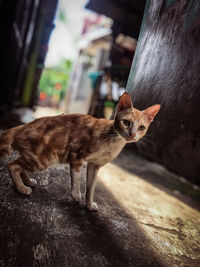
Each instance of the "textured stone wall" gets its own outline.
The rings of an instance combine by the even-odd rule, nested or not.
[[[151,0],[147,1],[141,30],[138,45],[129,78],[127,90],[132,93],[134,106],[139,109],[143,109],[153,104],[161,104],[162,106],[159,114],[152,125],[148,134],[141,142],[137,143],[135,147],[140,154],[164,165],[171,170],[186,177],[196,183],[200,183],[200,1],[177,0],[170,0],[166,1],[162,0]]]

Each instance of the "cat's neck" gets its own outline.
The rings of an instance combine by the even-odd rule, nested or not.
[[[111,161],[118,155],[125,145],[126,143],[125,139],[121,136],[114,126],[114,121],[103,119],[98,119],[95,124],[99,124],[95,126],[95,138],[93,148],[93,152],[88,154],[85,159],[87,162],[91,162],[94,163],[99,166],[102,166]]]
[[[112,142],[112,143],[114,142],[118,142],[123,144],[124,146],[126,143],[126,141],[120,134],[117,130],[115,126],[115,121],[113,120],[107,120],[108,122],[105,132],[101,133],[103,134],[101,135],[105,137],[105,141]]]

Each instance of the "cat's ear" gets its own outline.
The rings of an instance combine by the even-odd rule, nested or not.
[[[118,107],[118,111],[121,111],[129,108],[133,108],[132,99],[131,101],[131,97],[126,91],[120,98],[119,102],[117,106]]]
[[[161,106],[157,104],[155,105],[154,105],[144,110],[143,113],[147,118],[148,120],[148,122],[152,122],[154,118],[160,109]]]

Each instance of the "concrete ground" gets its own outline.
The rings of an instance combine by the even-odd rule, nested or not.
[[[39,183],[31,196],[27,197],[19,194],[14,189],[7,170],[5,166],[1,166],[0,175],[0,238],[1,242],[0,249],[0,266],[17,266],[21,267],[38,266],[50,266],[54,267],[67,266],[93,266],[97,267],[112,266],[200,266],[200,189],[186,181],[183,177],[179,177],[169,172],[159,165],[149,162],[138,157],[126,148],[117,159],[100,170],[95,193],[95,200],[99,206],[98,213],[92,213],[74,203],[70,196],[70,180],[68,167],[61,166],[33,175]],[[84,191],[84,166],[82,182],[82,191]]]

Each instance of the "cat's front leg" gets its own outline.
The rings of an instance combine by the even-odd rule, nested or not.
[[[80,169],[78,172],[70,163],[70,167],[71,183],[71,195],[74,200],[79,203],[81,203],[81,199],[80,186],[80,179],[81,173]]]
[[[92,163],[88,163],[87,168],[86,186],[86,202],[87,208],[91,211],[97,211],[98,209],[97,203],[93,202],[94,191],[96,183],[98,170],[99,170],[99,166],[96,165]]]

